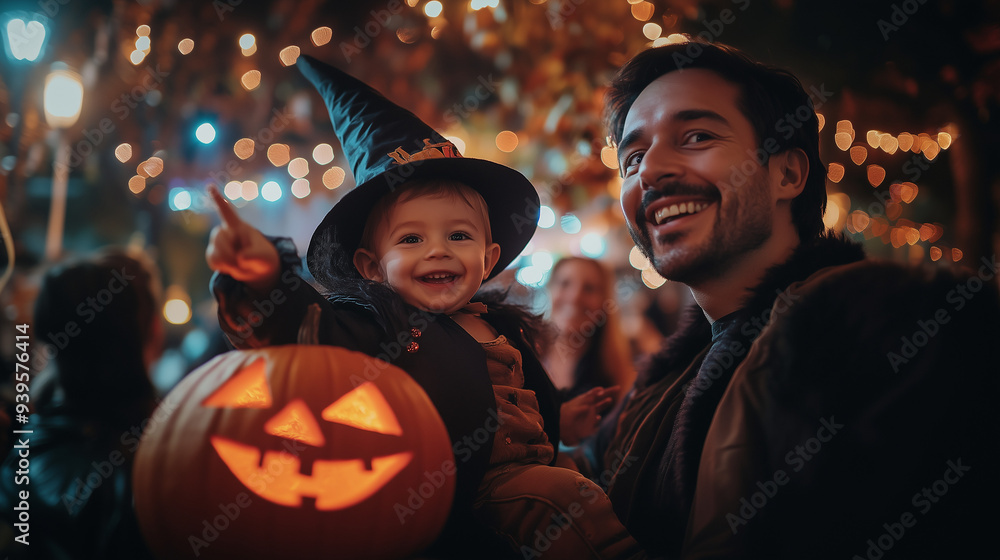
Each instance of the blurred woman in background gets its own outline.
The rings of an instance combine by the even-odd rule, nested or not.
[[[627,341],[621,328],[619,310],[614,291],[615,282],[612,272],[597,260],[580,257],[566,257],[555,263],[547,286],[551,300],[551,320],[554,331],[553,336],[541,347],[541,360],[553,383],[566,401],[587,394],[586,399],[604,400],[609,407],[631,388],[636,376]],[[583,408],[566,405],[562,408],[562,426],[581,425],[580,419],[571,418]],[[575,434],[564,429],[563,442],[572,445],[590,433]],[[595,428],[600,417],[593,418]]]

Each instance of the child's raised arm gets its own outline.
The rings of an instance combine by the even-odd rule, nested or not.
[[[206,252],[206,261],[211,269],[226,274],[239,281],[244,283],[253,291],[259,293],[267,292],[277,284],[280,267],[279,255],[273,244],[267,240],[261,232],[243,221],[215,185],[209,185],[208,193],[219,213],[222,223],[212,229]]]

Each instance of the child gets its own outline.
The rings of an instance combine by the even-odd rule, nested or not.
[[[478,544],[468,524],[470,510],[525,557],[568,558],[624,558],[640,553],[636,544],[616,518],[603,491],[577,472],[552,466],[558,434],[558,408],[552,387],[524,335],[532,333],[531,322],[511,305],[471,303],[482,283],[511,263],[533,235],[539,202],[532,185],[520,173],[492,162],[461,157],[456,148],[412,114],[395,105],[364,84],[305,55],[296,63],[325,98],[335,130],[353,167],[358,186],[337,203],[314,233],[306,256],[310,272],[331,292],[325,300],[294,272],[299,260],[289,240],[269,239],[243,222],[215,189],[209,189],[224,223],[213,230],[206,256],[216,274],[212,280],[223,328],[238,347],[291,343],[310,303],[321,303],[320,341],[365,352],[400,366],[425,388],[448,427],[458,468],[455,501],[443,541],[468,548]],[[599,392],[589,395],[595,409],[611,400]]]

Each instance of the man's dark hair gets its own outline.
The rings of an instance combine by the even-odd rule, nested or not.
[[[758,148],[763,148],[766,140],[773,139],[778,147],[774,154],[800,147],[808,157],[809,171],[803,191],[791,203],[792,219],[801,241],[806,242],[820,235],[825,228],[822,218],[827,200],[825,185],[826,170],[819,156],[818,123],[812,102],[797,78],[788,71],[754,61],[741,51],[725,45],[693,41],[649,49],[638,54],[623,66],[612,81],[605,100],[605,121],[615,146],[621,141],[626,117],[634,101],[649,84],[669,72],[692,68],[709,69],[740,88],[738,107],[754,128]]]

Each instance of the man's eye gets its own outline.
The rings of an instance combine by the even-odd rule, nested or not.
[[[623,166],[626,170],[641,163],[644,153],[640,150],[629,155],[624,161]]]
[[[684,143],[687,144],[704,142],[715,138],[714,136],[708,133],[704,132],[694,132],[687,136]]]

